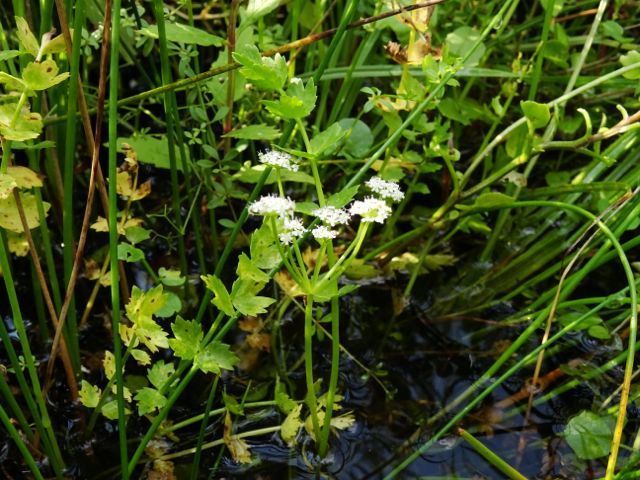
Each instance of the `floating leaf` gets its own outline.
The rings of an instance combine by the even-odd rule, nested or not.
[[[564,432],[564,436],[568,444],[574,451],[578,457],[584,460],[591,460],[603,457],[609,454],[615,421],[614,417],[608,416],[600,416],[595,413],[588,411],[584,411],[569,420]]]
[[[4,228],[13,232],[20,233],[24,231],[23,227],[13,194],[8,197],[0,200],[0,227]],[[21,192],[20,197],[27,224],[30,230],[40,225],[40,219],[38,211],[38,202],[35,196],[31,194]],[[42,202],[45,216],[51,205],[46,202]]]

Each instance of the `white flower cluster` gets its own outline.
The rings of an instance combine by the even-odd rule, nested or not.
[[[312,214],[319,218],[323,223],[328,225],[332,227],[339,225],[343,225],[348,223],[351,217],[351,215],[346,210],[338,208],[331,206],[327,206],[320,208],[313,211]]]
[[[384,200],[372,197],[367,197],[363,200],[359,201],[354,201],[351,206],[349,212],[353,215],[357,215],[361,217],[362,222],[372,222],[383,223],[391,214],[391,209]]]
[[[283,219],[291,218],[295,209],[295,202],[287,197],[282,197],[275,195],[266,195],[249,205],[249,213],[253,215],[262,216],[277,216]]]
[[[292,156],[286,153],[275,150],[267,150],[258,154],[259,161],[264,164],[272,166],[281,168],[292,171],[298,171],[299,167]]]
[[[338,231],[332,229],[326,226],[322,225],[316,227],[312,229],[312,234],[316,240],[320,241],[321,240],[325,240],[334,239],[338,235]]]
[[[397,182],[386,181],[379,177],[376,176],[369,179],[366,183],[367,187],[381,198],[391,200],[394,202],[399,202],[405,197]]]
[[[306,230],[301,220],[297,218],[284,219],[282,230],[279,234],[279,238],[282,243],[287,245],[293,243],[294,240],[301,237],[305,234]]]

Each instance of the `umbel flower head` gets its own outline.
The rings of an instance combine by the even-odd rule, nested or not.
[[[258,154],[259,161],[264,164],[272,166],[281,168],[292,171],[298,171],[299,166],[294,160],[292,156],[286,153],[275,150],[267,150]]]
[[[338,232],[329,228],[329,227],[322,225],[323,226],[318,226],[314,228],[311,232],[315,239],[319,241],[324,240],[335,239],[338,234]]]
[[[400,188],[398,183],[390,181],[386,181],[376,175],[366,182],[367,187],[381,198],[391,200],[395,202],[399,202],[403,199],[404,195]]]
[[[295,202],[287,197],[282,197],[275,195],[266,195],[249,205],[249,213],[253,215],[262,216],[277,216],[284,219],[292,217],[295,207]]]
[[[320,208],[313,211],[312,214],[318,217],[323,223],[328,225],[334,227],[338,225],[343,225],[349,222],[351,215],[346,210],[338,208],[331,206],[326,206],[321,208]]]
[[[391,209],[384,200],[372,197],[367,197],[363,200],[359,201],[354,201],[349,210],[352,215],[357,215],[361,217],[362,222],[373,222],[382,223],[391,215]]]
[[[301,220],[297,218],[292,218],[288,219],[285,219],[283,223],[282,230],[279,234],[280,241],[284,244],[291,244],[294,240],[303,236],[306,231],[303,224]]]

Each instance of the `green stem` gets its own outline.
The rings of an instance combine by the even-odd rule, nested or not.
[[[313,315],[313,295],[308,295],[306,299],[304,330],[304,353],[305,375],[307,391],[307,405],[310,411],[314,434],[314,438],[318,441],[320,437],[317,400],[313,376],[312,342],[314,334]]]
[[[109,74],[108,149],[108,159],[109,239],[109,244],[111,283],[112,330],[115,362],[116,393],[118,420],[119,454],[123,480],[128,480],[130,473],[127,469],[128,461],[126,424],[123,374],[123,363],[119,330],[120,324],[120,308],[119,273],[117,249],[118,242],[117,193],[117,176],[118,98],[119,76],[120,31],[121,27],[120,20],[121,0],[113,0],[112,11],[112,20],[111,43]]]
[[[526,478],[510,465],[467,431],[459,427],[458,433],[475,451],[483,457],[493,466],[512,480],[526,480]]]

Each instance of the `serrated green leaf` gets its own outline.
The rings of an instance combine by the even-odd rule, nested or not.
[[[243,45],[233,55],[234,59],[242,65],[240,72],[243,76],[257,87],[266,90],[279,90],[283,87],[288,77],[287,65],[283,55],[277,54],[271,58],[262,56],[255,45]]]
[[[251,259],[254,265],[261,269],[269,270],[280,264],[281,259],[278,247],[275,242],[275,238],[268,223],[263,223],[261,227],[252,233],[250,243],[250,251]]]
[[[137,349],[132,349],[131,352],[131,356],[136,360],[139,365],[145,366],[151,364],[151,358],[149,354],[143,350]]]
[[[40,62],[31,62],[23,69],[22,78],[28,89],[35,91],[45,90],[60,83],[69,77],[69,73],[65,72],[58,75],[59,70],[55,61],[50,59]]]
[[[117,247],[117,252],[118,260],[124,261],[128,263],[133,263],[138,262],[144,259],[144,252],[141,250],[129,244],[125,243],[120,243]]]
[[[137,392],[134,398],[138,403],[138,414],[142,416],[159,409],[165,406],[167,400],[165,396],[161,394],[158,390],[148,387],[144,387]]]
[[[81,380],[81,388],[78,393],[80,402],[86,407],[90,408],[94,408],[98,405],[101,394],[101,389],[96,386],[91,384],[85,380]]]
[[[245,280],[252,281],[259,284],[264,285],[270,280],[270,276],[257,267],[246,254],[242,253],[239,258],[238,265],[236,271],[238,278]]]
[[[255,316],[266,312],[266,308],[270,305],[275,302],[275,299],[256,295],[264,286],[248,280],[238,279],[234,282],[231,294],[231,298],[234,306],[238,311],[244,315],[251,316]]]
[[[175,371],[175,366],[171,363],[166,363],[162,360],[159,360],[148,370],[147,377],[149,381],[155,388],[159,390],[163,389],[163,388]]]
[[[301,119],[306,117],[312,112],[315,107],[316,97],[316,86],[311,78],[305,86],[301,79],[293,79],[289,85],[285,93],[280,95],[280,99],[273,101],[263,101],[268,110],[273,114],[281,118],[294,119]]]
[[[541,128],[547,125],[551,117],[550,110],[548,105],[532,101],[521,101],[520,105],[527,119],[534,128]]]
[[[302,403],[292,409],[287,416],[281,426],[281,437],[290,448],[295,444],[295,442],[298,432],[303,425],[301,418]]]
[[[251,125],[233,130],[222,136],[225,138],[231,138],[253,140],[273,140],[280,137],[281,133],[278,129],[272,126],[263,124],[258,124],[254,125]]]
[[[15,17],[16,24],[17,30],[17,34],[19,42],[23,50],[28,53],[35,57],[38,55],[38,51],[40,46],[35,36],[32,32],[27,22],[24,18],[20,17]]]
[[[116,399],[111,401],[107,402],[102,406],[101,411],[102,415],[106,417],[106,418],[110,420],[114,420],[118,419],[118,403]],[[131,414],[131,410],[125,407],[125,415]]]
[[[195,357],[197,353],[203,338],[203,334],[201,326],[194,320],[188,321],[178,316],[171,327],[174,337],[169,340],[169,347],[173,350],[175,355],[185,360],[191,360]]]
[[[312,138],[310,142],[310,153],[317,157],[320,157],[324,155],[331,155],[337,150],[340,145],[340,141],[344,138],[347,132],[343,129],[339,123],[334,123],[324,131],[319,133]]]
[[[162,308],[157,311],[156,316],[160,318],[166,318],[171,317],[182,310],[182,302],[179,296],[172,292],[164,292],[165,299],[165,303]]]
[[[196,357],[196,363],[202,372],[209,373],[220,374],[222,370],[232,370],[239,360],[237,356],[231,351],[229,345],[227,345],[217,341],[213,341],[208,345]]]
[[[214,295],[212,302],[220,311],[231,317],[235,315],[235,310],[229,294],[223,282],[219,278],[214,275],[201,276],[201,277],[205,284],[206,288],[210,290]]]

